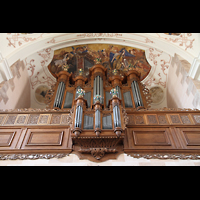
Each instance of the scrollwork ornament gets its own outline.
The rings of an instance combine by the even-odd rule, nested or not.
[[[196,160],[200,159],[200,154],[189,154],[179,153],[181,154],[175,153],[148,153],[144,154],[146,153],[128,153],[126,154],[134,158],[138,158],[153,159],[171,159],[175,160],[177,159],[188,160],[186,159],[191,160]]]
[[[0,154],[0,160],[24,160],[28,159],[32,160],[41,159],[47,159],[58,158],[62,158],[67,156],[70,154],[64,154],[60,153],[62,154]]]
[[[122,111],[124,122],[125,128],[126,126],[127,125],[129,121],[129,117],[127,116],[126,109],[122,107]]]

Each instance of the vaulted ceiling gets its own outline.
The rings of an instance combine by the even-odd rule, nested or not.
[[[30,34],[10,33],[4,33],[0,35],[1,48],[0,46],[0,60],[6,59],[8,66],[12,66],[17,60],[23,61],[28,72],[31,94],[31,108],[45,108],[44,99],[44,92],[54,84],[56,80],[53,74],[53,70],[57,69],[56,62],[63,60],[66,55],[70,58],[68,62],[73,73],[77,67],[73,62],[73,54],[78,53],[82,54],[85,52],[86,61],[88,66],[92,65],[92,58],[96,55],[102,54],[102,58],[105,59],[103,63],[108,63],[112,66],[113,64],[110,59],[119,54],[122,53],[122,49],[125,49],[127,67],[132,65],[143,74],[142,81],[152,92],[154,99],[153,107],[167,107],[166,88],[167,88],[168,72],[170,66],[173,58],[176,54],[180,56],[192,66],[199,58],[200,47],[199,43],[200,39],[200,34],[184,33],[128,33],[34,33]],[[5,73],[3,76],[5,80]]]

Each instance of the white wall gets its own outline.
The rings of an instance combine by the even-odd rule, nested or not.
[[[168,74],[167,96],[167,106],[171,108],[185,108],[196,109],[194,108],[200,109],[200,94],[196,84],[194,84],[194,80],[188,75],[189,67],[187,61],[183,61],[185,60],[176,54],[175,56],[172,60],[171,66],[170,66]]]
[[[0,100],[0,109],[6,110],[5,109],[24,108],[29,108],[30,106],[30,87],[27,69],[26,70],[25,66],[20,66],[20,64],[23,65],[23,62],[19,62],[19,63],[18,67],[13,66],[13,70],[12,70],[14,74],[14,78],[6,82],[6,84],[3,84],[2,88],[0,90],[2,100]]]

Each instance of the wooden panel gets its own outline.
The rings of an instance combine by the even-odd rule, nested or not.
[[[67,129],[27,129],[26,135],[22,145],[22,149],[63,149],[68,148],[69,138],[69,130]]]
[[[4,121],[4,125],[13,125],[14,124],[17,117],[17,114],[12,114],[8,115],[8,116],[5,122]]]
[[[192,115],[192,116],[194,120],[195,124],[200,125],[200,115],[196,114]]]
[[[172,149],[176,148],[175,140],[176,140],[171,132],[170,128],[130,128],[132,129],[128,129],[127,134],[128,142],[128,146],[126,146],[130,149]]]
[[[21,133],[21,129],[0,129],[0,150],[4,150],[11,149],[15,148],[16,145]]]
[[[188,125],[192,124],[192,120],[190,116],[191,115],[185,114],[180,114],[181,119],[183,123],[184,124]]]
[[[159,123],[159,125],[164,125],[168,124],[168,122],[166,118],[166,115],[164,114],[159,114],[161,115],[157,115]]]
[[[135,118],[135,124],[142,125],[146,124],[144,119],[144,115],[136,115],[134,116]]]
[[[28,118],[28,114],[19,114],[18,113],[17,118],[15,122],[15,125],[24,125],[26,122]]]
[[[51,115],[52,114],[40,114],[40,116],[38,122],[39,125],[47,125],[49,122]]]
[[[169,138],[166,132],[167,131],[158,131],[149,133],[148,131],[133,131],[134,141],[135,145],[152,146],[165,145],[169,146],[170,144]]]
[[[168,118],[169,118],[170,124],[177,125],[175,124],[179,125],[177,124],[182,124],[181,121],[180,116],[177,114],[167,114]]]
[[[10,146],[10,145],[15,134],[15,132],[11,132],[9,133],[0,133],[0,146]]]
[[[200,149],[200,128],[177,128],[179,135],[181,141],[182,141],[184,148],[191,149]]]
[[[42,145],[60,145],[62,144],[63,132],[64,131],[60,132],[61,131],[57,132],[53,132],[55,131],[46,133],[38,132],[31,132],[27,145],[39,145],[37,146]]]
[[[157,115],[155,114],[148,115],[150,114],[146,115],[148,124],[150,124],[154,125],[158,124],[158,122]]]
[[[185,134],[185,137],[187,141],[187,145],[189,146],[194,145],[200,145],[200,131],[198,132],[191,131],[191,132],[186,133],[188,132],[183,133]]]
[[[0,115],[0,125],[2,125],[7,115]]]

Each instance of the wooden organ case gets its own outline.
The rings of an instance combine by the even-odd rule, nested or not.
[[[10,111],[0,111],[0,159],[19,159],[60,158],[74,152],[81,159],[88,159],[92,161],[98,162],[117,158],[119,154],[124,153],[136,157],[167,159],[200,159],[200,111],[187,109],[174,109],[166,108],[153,110],[148,108],[151,101],[148,91],[140,81],[140,73],[133,69],[130,69],[121,76],[115,68],[109,76],[105,67],[100,64],[96,64],[89,69],[89,76],[87,77],[81,68],[75,75],[68,72],[66,68],[56,74],[57,79],[57,83],[46,95],[48,102],[48,108],[43,110],[37,109],[17,109]]]

